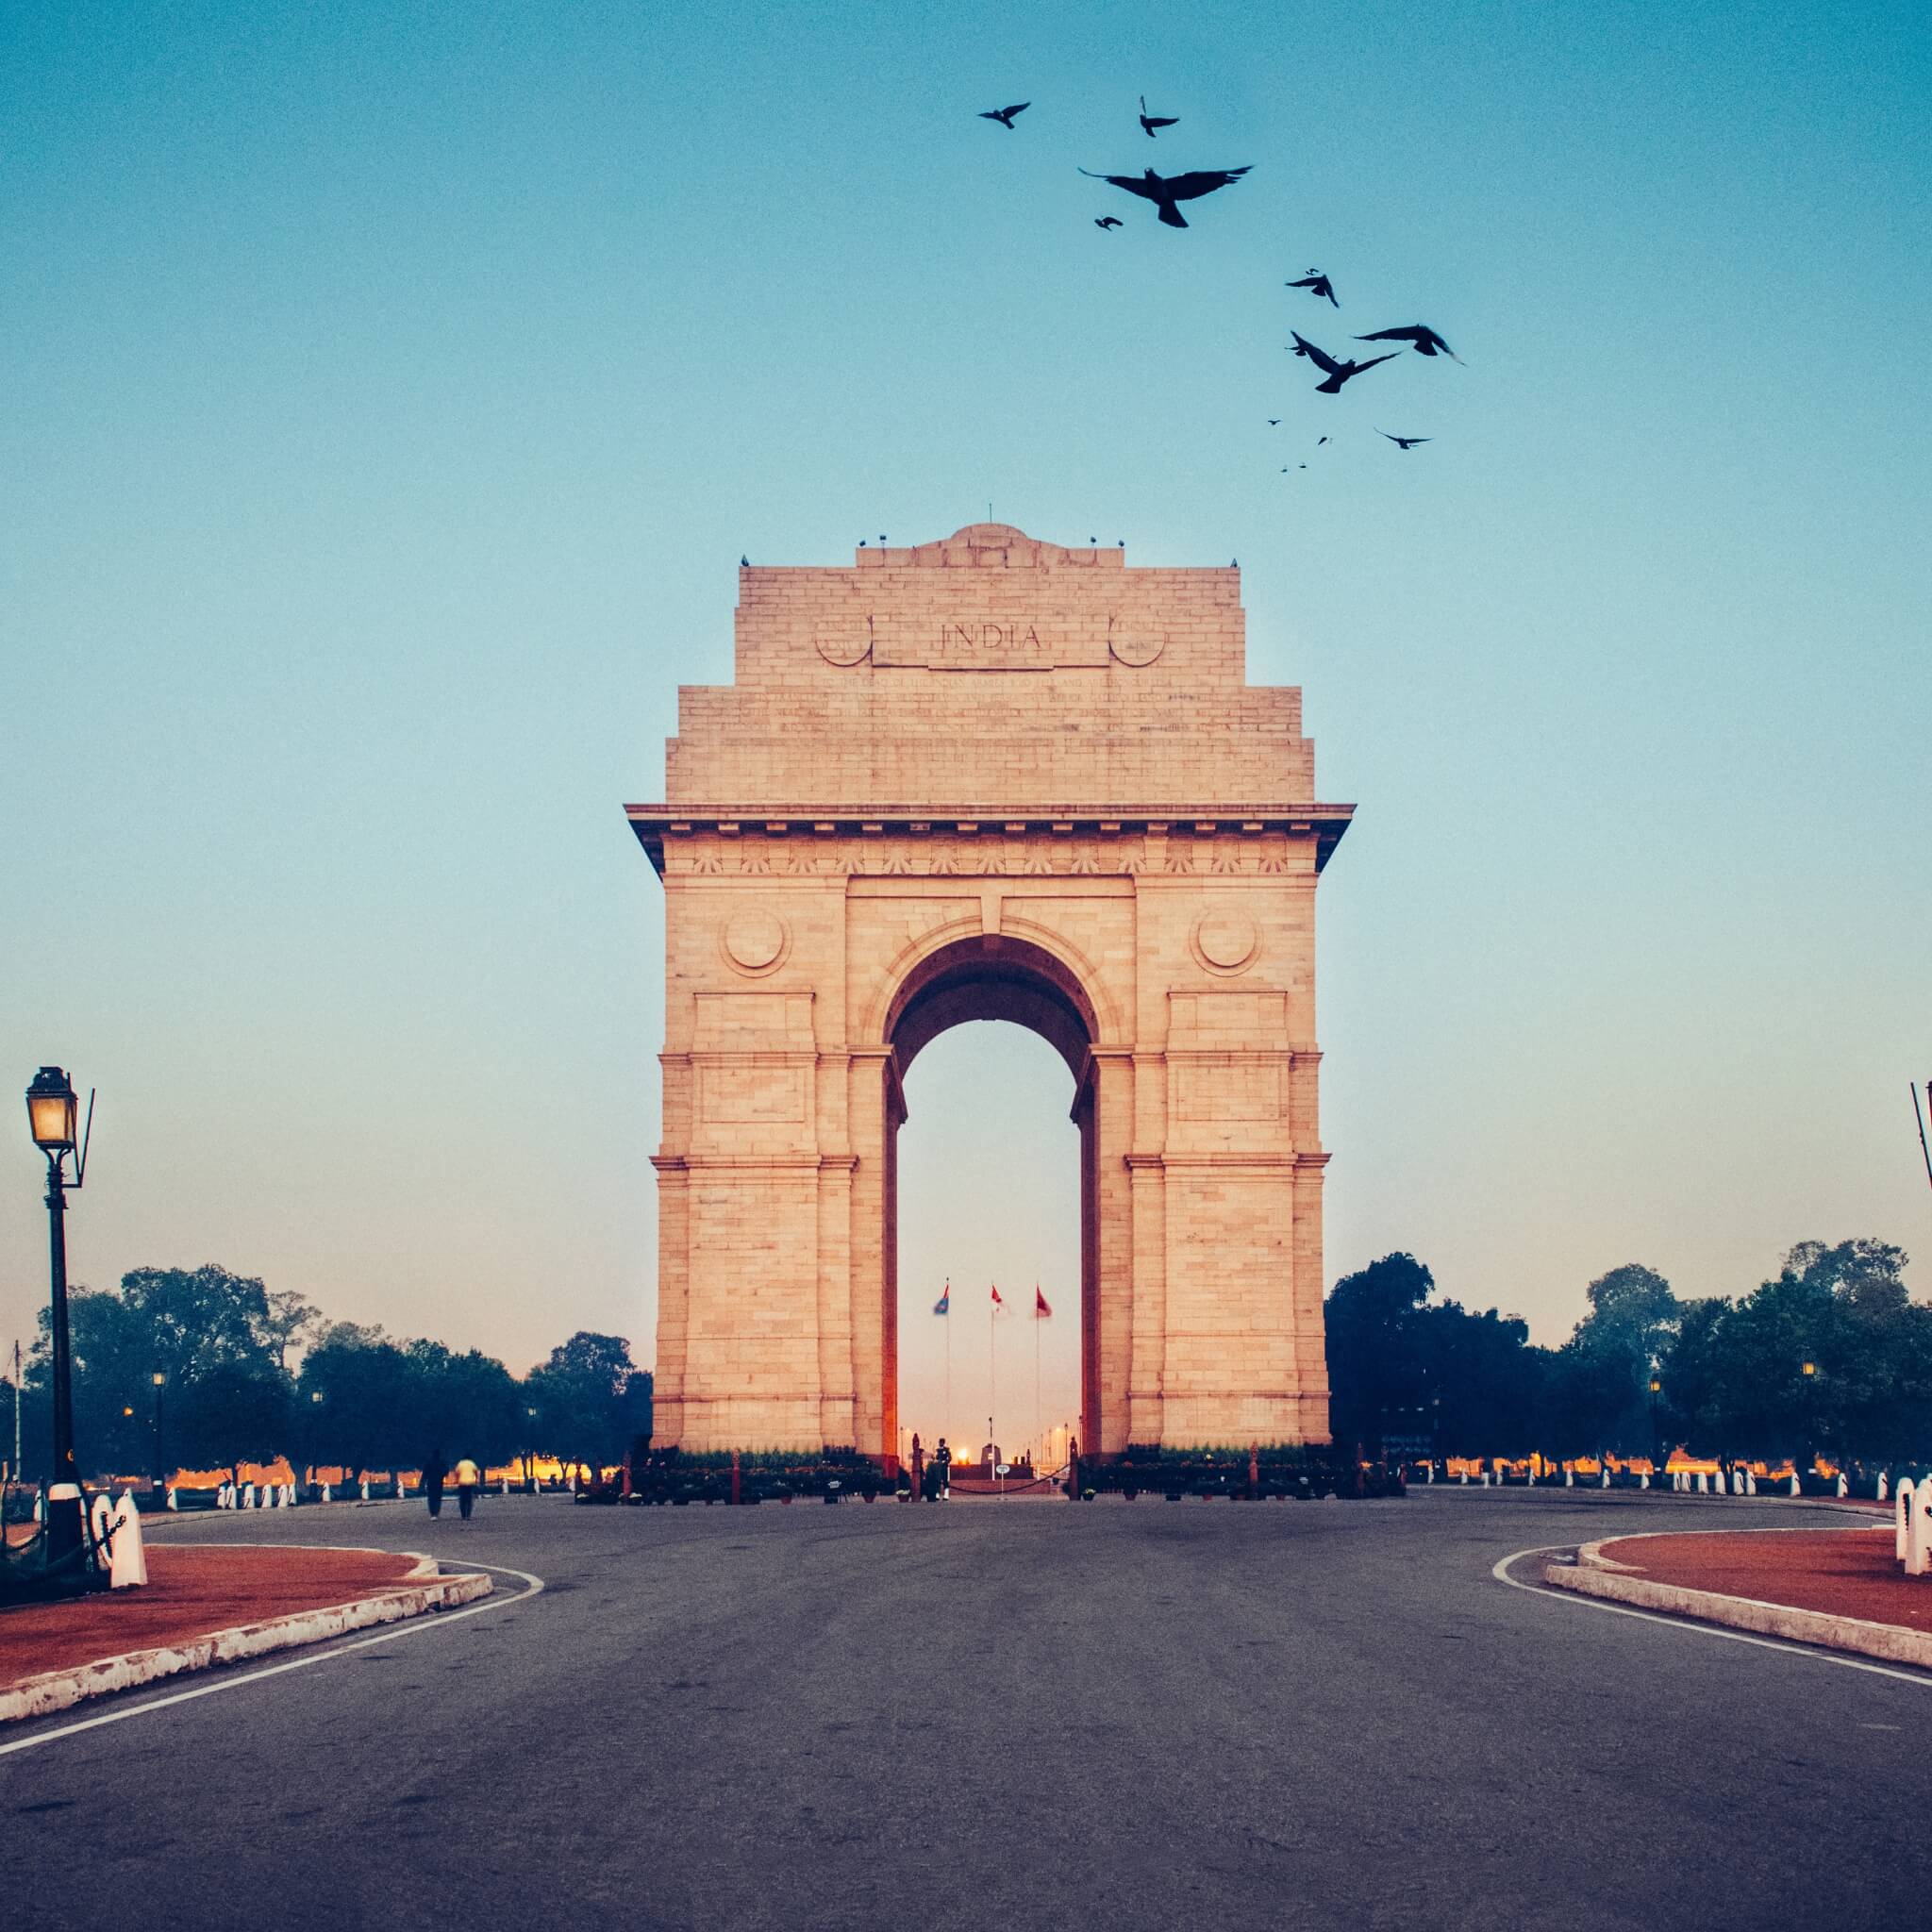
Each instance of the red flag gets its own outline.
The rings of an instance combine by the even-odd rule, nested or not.
[[[1036,1283],[1036,1318],[1050,1317],[1053,1311]]]
[[[991,1289],[991,1300],[995,1305],[1003,1306],[1003,1299],[994,1284]]]

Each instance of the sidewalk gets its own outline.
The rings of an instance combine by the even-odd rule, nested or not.
[[[151,1543],[146,1548],[150,1584],[60,1604],[24,1606],[0,1612],[0,1721],[46,1714],[90,1696],[324,1639],[488,1595],[490,1579],[482,1574],[443,1575],[435,1561],[412,1552],[233,1544]]]
[[[1774,1636],[1932,1668],[1932,1578],[1907,1578],[1894,1556],[1894,1530],[1862,1525],[1835,1529],[1713,1530],[1615,1538],[1583,1545],[1574,1563],[1546,1563],[1545,1581],[1582,1593]]]

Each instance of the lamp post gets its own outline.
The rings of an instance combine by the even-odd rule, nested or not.
[[[1817,1370],[1814,1361],[1807,1359],[1801,1362],[1804,1438],[1804,1453],[1815,1468],[1816,1458],[1816,1445],[1812,1440],[1815,1432],[1815,1406],[1814,1393]]]
[[[1658,1419],[1658,1398],[1661,1388],[1660,1378],[1654,1371],[1649,1379],[1649,1394],[1653,1446],[1653,1474],[1660,1474],[1661,1450]]]
[[[157,1370],[152,1375],[154,1392],[154,1450],[155,1484],[158,1489],[164,1487],[166,1467],[163,1450],[163,1408],[166,1374]]]
[[[83,1546],[83,1511],[74,1441],[71,1343],[69,1328],[64,1220],[67,1184],[63,1161],[76,1147],[76,1099],[67,1074],[56,1065],[41,1067],[26,1091],[31,1137],[47,1158],[47,1202],[50,1228],[50,1330],[53,1464],[47,1496],[47,1554],[50,1577],[58,1588],[77,1593],[88,1586],[78,1559]],[[83,1142],[72,1186],[78,1189],[84,1181],[85,1147]]]

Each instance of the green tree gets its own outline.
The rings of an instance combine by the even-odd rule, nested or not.
[[[529,1430],[533,1448],[567,1458],[606,1465],[620,1459],[641,1426],[649,1424],[650,1381],[632,1365],[627,1339],[581,1330],[552,1351],[544,1363],[531,1372],[522,1386],[525,1406],[538,1411]]]

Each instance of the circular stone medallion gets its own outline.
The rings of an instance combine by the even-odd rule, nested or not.
[[[1124,627],[1118,620],[1109,620],[1108,646],[1112,656],[1120,662],[1132,668],[1147,668],[1161,656],[1166,641],[1163,635],[1143,630],[1137,631]]]
[[[1250,964],[1257,951],[1257,936],[1254,923],[1243,911],[1224,910],[1204,914],[1196,924],[1193,936],[1195,951],[1205,964],[1221,972],[1236,972]]]
[[[820,625],[814,636],[814,645],[819,655],[828,663],[838,668],[850,668],[861,662],[869,654],[872,646],[871,619],[861,616],[828,620]]]
[[[783,921],[774,913],[762,909],[748,909],[736,914],[729,920],[724,934],[724,947],[731,963],[746,973],[760,973],[774,967],[781,959],[789,936]]]

